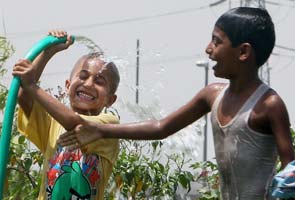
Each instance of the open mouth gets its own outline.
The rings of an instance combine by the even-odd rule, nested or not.
[[[215,60],[210,60],[209,65],[210,66],[212,66],[213,71],[217,66],[217,62]]]
[[[216,64],[212,66],[212,68],[214,71],[217,67],[217,64]]]
[[[93,101],[96,97],[88,93],[86,93],[82,91],[77,91],[76,95],[82,100],[91,101]]]

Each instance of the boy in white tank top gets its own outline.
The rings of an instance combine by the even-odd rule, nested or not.
[[[258,75],[258,70],[268,59],[273,49],[275,42],[275,34],[273,22],[267,11],[261,8],[240,7],[229,10],[217,20],[212,33],[212,38],[205,51],[216,64],[213,68],[215,77],[229,79],[229,84],[219,83],[210,84],[199,92],[186,104],[162,119],[158,120],[152,120],[135,123],[116,125],[102,125],[86,121],[60,137],[59,141],[61,145],[73,145],[74,149],[101,138],[150,139],[163,139],[185,127],[212,111],[212,118],[216,157],[221,179],[221,192],[223,200],[252,200],[271,199],[267,192],[268,181],[273,175],[278,153],[283,168],[294,159],[294,154],[290,131],[290,124],[287,110],[283,101],[277,93],[263,84]]]

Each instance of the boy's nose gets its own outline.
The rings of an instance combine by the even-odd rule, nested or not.
[[[212,48],[211,43],[209,43],[206,48],[205,51],[207,54],[211,54],[212,52]]]
[[[94,82],[94,80],[92,76],[88,77],[84,82],[84,85],[89,87],[92,86],[93,86]]]

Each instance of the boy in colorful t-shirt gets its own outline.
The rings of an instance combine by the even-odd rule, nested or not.
[[[103,199],[103,194],[119,151],[118,139],[107,139],[92,143],[74,151],[58,146],[56,142],[60,134],[72,128],[84,119],[99,123],[110,123],[115,124],[119,123],[118,117],[111,113],[105,112],[104,109],[112,105],[116,100],[116,91],[120,80],[119,73],[114,63],[108,63],[103,60],[101,53],[93,53],[82,56],[77,62],[72,70],[69,78],[66,82],[66,88],[70,103],[70,109],[43,90],[36,84],[46,64],[54,54],[68,48],[73,42],[70,36],[67,36],[67,42],[64,44],[58,44],[46,49],[31,63],[27,60],[21,60],[16,63],[13,70],[13,75],[19,76],[21,80],[21,86],[18,98],[18,102],[20,106],[18,113],[18,129],[23,134],[38,147],[44,156],[44,162],[42,180],[42,184],[38,199],[92,199],[99,200]],[[64,37],[68,34],[63,31],[52,31],[48,33],[57,37]]]

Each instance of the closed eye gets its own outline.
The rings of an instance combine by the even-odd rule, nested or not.
[[[86,70],[81,70],[79,73],[79,77],[81,80],[85,80],[88,79],[88,78],[90,75],[88,71]]]
[[[106,85],[106,81],[107,82],[105,78],[101,75],[97,74],[99,75],[96,75],[95,79],[95,83],[99,85]]]

